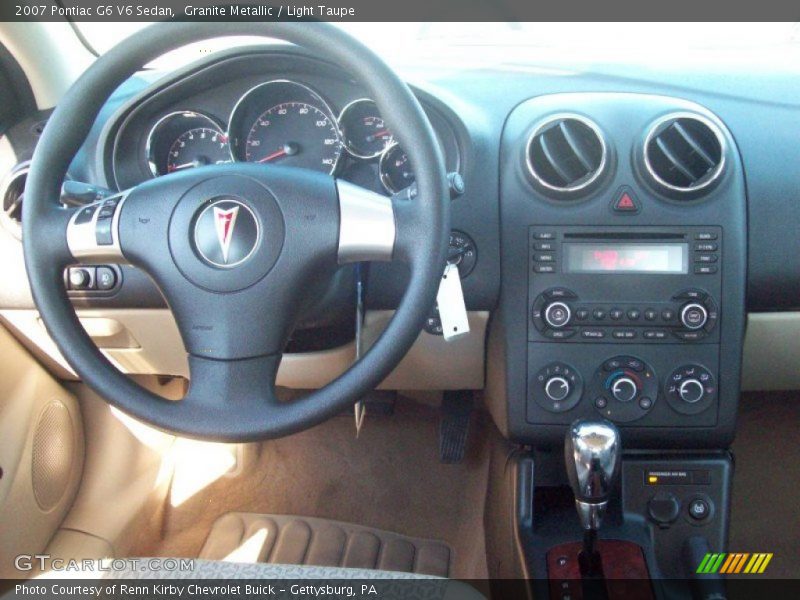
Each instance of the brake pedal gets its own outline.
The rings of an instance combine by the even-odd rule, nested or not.
[[[465,454],[468,438],[470,419],[473,408],[474,400],[472,391],[446,391],[443,395],[441,407],[441,415],[439,427],[439,446],[440,462],[447,464],[462,463]]]

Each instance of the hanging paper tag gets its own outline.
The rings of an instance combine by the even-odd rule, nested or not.
[[[437,301],[444,339],[448,341],[465,334],[470,331],[460,278],[457,266],[448,264],[442,277],[437,295]]]

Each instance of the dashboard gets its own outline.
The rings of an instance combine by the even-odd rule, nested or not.
[[[757,80],[759,75],[704,72],[702,79],[630,68],[591,72],[476,67],[459,69],[434,66],[410,73],[411,87],[429,117],[449,170],[464,178],[464,194],[452,202],[452,241],[474,334],[461,344],[446,345],[437,334],[434,311],[403,376],[386,383],[396,389],[484,389],[486,404],[504,435],[520,442],[545,446],[560,445],[565,423],[599,414],[618,423],[637,446],[722,447],[731,441],[739,395],[743,353],[759,373],[755,387],[772,377],[783,387],[797,384],[792,317],[800,305],[800,236],[796,236],[800,149],[792,132],[800,129],[800,108],[786,79]],[[106,105],[69,173],[73,179],[118,191],[172,172],[232,161],[274,163],[316,169],[388,196],[413,182],[413,168],[392,136],[393,115],[381,115],[359,83],[335,65],[291,46],[256,46],[226,50],[169,73],[144,71],[124,84]],[[151,279],[130,266],[108,265],[114,285],[100,287],[109,272],[95,270],[86,287],[69,290],[74,303],[85,315],[116,319],[132,327],[132,337],[147,350],[169,324],[167,306]],[[345,267],[304,318],[289,350],[303,356],[328,356],[353,340],[354,268]],[[377,263],[364,268],[366,322],[383,323],[401,299],[407,276],[402,265]],[[134,360],[122,334],[112,334],[110,351],[133,372],[183,374],[166,347]],[[18,238],[1,236],[6,281],[25,281]],[[27,289],[8,286],[0,292],[5,319],[33,308]],[[27,122],[9,135],[21,161],[35,144],[35,127]],[[760,321],[780,324],[748,332],[760,342],[749,352],[744,341],[746,320]],[[34,338],[35,318],[15,322],[23,337]],[[298,378],[294,387],[317,384]],[[304,363],[307,373],[322,363]]]

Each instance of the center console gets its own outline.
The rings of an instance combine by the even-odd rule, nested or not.
[[[582,529],[573,504],[578,494],[567,486],[568,459],[565,463],[565,433],[581,423],[604,423],[618,431],[622,449],[617,487],[609,493],[607,515],[597,534],[597,561],[656,579],[692,577],[694,555],[725,549],[733,462],[728,451],[735,430],[745,318],[747,212],[744,179],[736,146],[723,121],[703,107],[681,99],[640,94],[577,93],[537,97],[518,106],[508,118],[502,140],[500,194],[502,281],[500,303],[490,332],[486,398],[491,413],[505,435],[524,447],[517,487],[518,535],[530,576],[550,584],[541,593],[558,598],[570,586],[568,574],[585,573],[579,563]]]

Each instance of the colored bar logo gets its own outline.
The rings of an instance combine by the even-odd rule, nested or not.
[[[696,573],[701,574],[759,574],[763,573],[773,557],[773,553],[707,553],[698,567]]]

